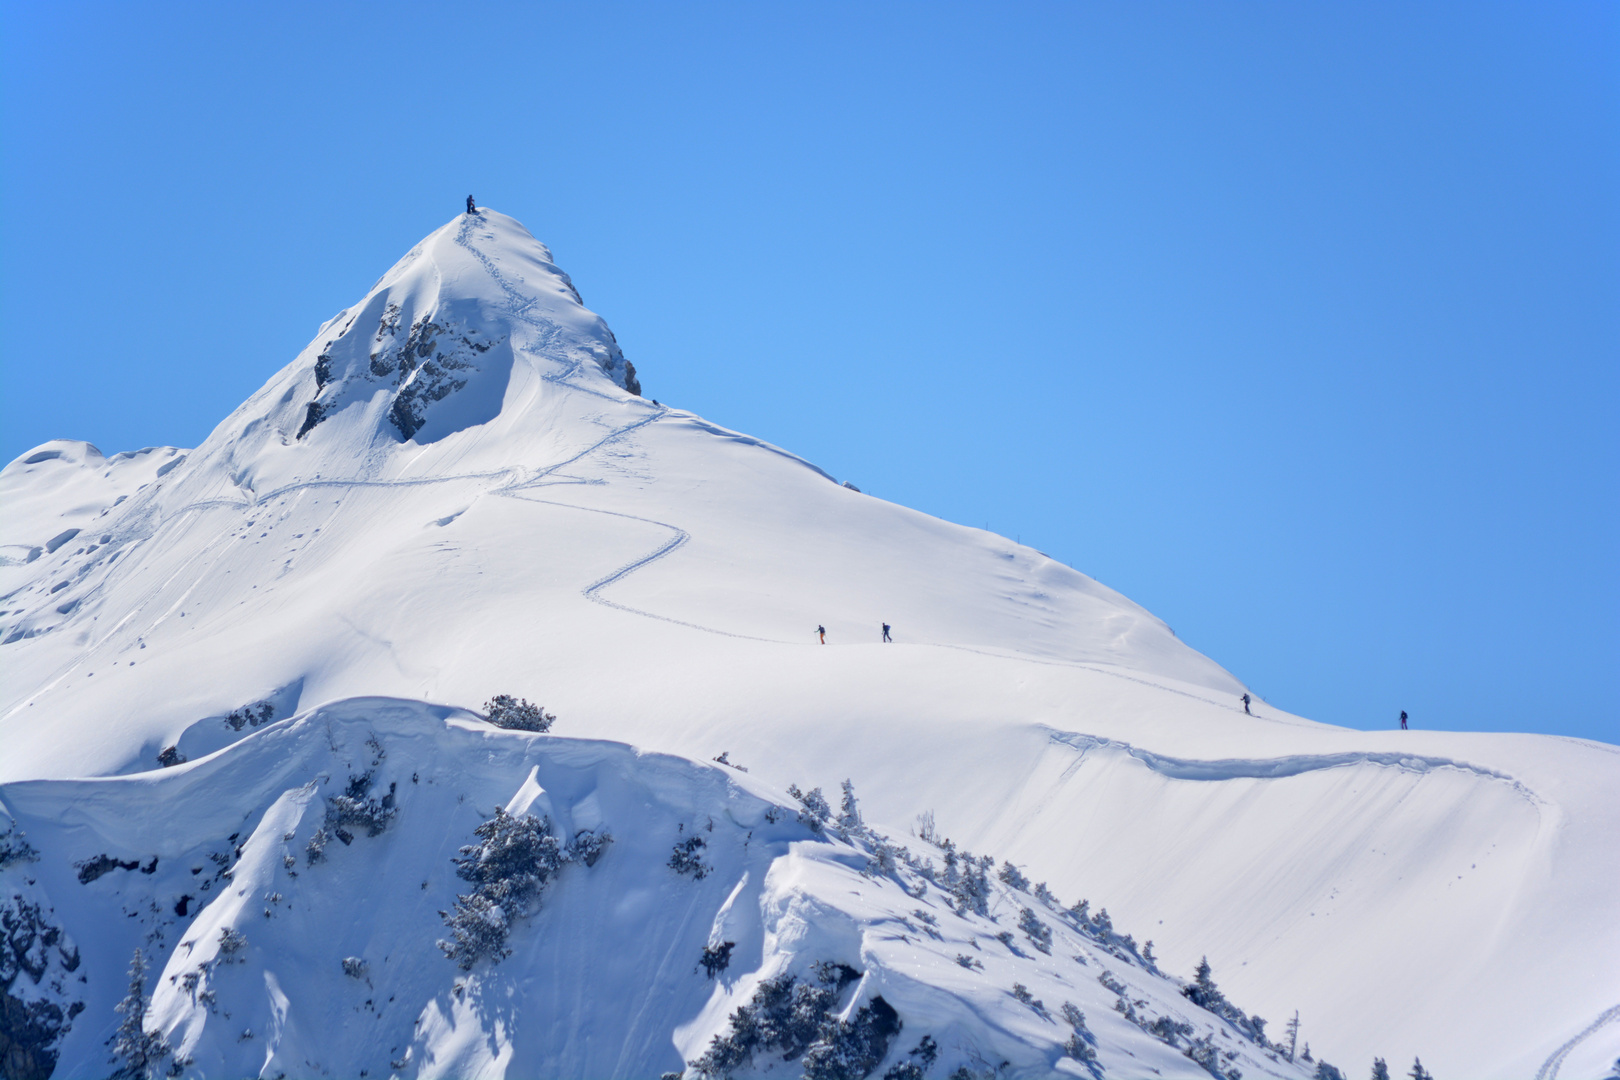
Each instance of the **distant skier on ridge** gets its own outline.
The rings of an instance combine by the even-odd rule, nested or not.
[[[469,194],[466,204],[466,212],[470,215],[475,214],[477,211],[473,195]]]
[[[818,625],[817,630],[820,640],[821,645],[825,645],[825,630],[824,626]]]
[[[890,635],[891,626],[885,622],[881,624],[882,630],[882,641],[885,643],[892,643],[892,639]]]
[[[1403,709],[1400,713],[1400,726],[1401,730],[1408,730],[1408,713]]]
[[[1249,694],[1245,692],[1242,697],[1242,701],[1246,714],[1252,715],[1250,708],[1251,698]]]

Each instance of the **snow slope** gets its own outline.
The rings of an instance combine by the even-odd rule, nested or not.
[[[1153,1068],[1168,1076],[1209,1076],[1183,1053],[1195,1038],[1211,1038],[1247,1076],[1305,1076],[1241,1039],[1140,962],[1074,932],[1058,912],[1027,894],[1000,887],[986,916],[956,911],[915,873],[864,873],[872,844],[815,833],[762,784],[739,772],[610,743],[498,730],[459,710],[377,698],[343,701],[260,730],[227,751],[165,771],[115,779],[23,782],[8,787],[6,799],[31,842],[54,856],[30,865],[26,899],[64,911],[73,948],[88,956],[128,957],[137,946],[159,959],[150,1017],[194,1075],[655,1076],[699,1057],[764,979],[836,962],[857,973],[837,1004],[846,1017],[879,998],[900,1018],[882,1060],[897,1063],[927,1035],[940,1046],[939,1071],[1007,1062],[1007,1075],[1095,1075],[1062,1048],[1075,1029],[1060,1018],[1063,1001],[1082,1008],[1104,1074]],[[557,835],[612,837],[590,866],[581,857],[564,864],[535,915],[513,927],[510,958],[464,971],[433,945],[448,935],[441,915],[467,887],[451,861],[495,809],[547,819]],[[395,793],[394,816],[373,837],[359,827],[310,854],[334,797],[359,774]],[[66,1075],[100,1075],[102,1030],[77,1023],[61,1046]],[[1121,995],[1098,980],[1104,974],[1142,1013],[1190,1024],[1171,1047],[1112,1010]],[[995,938],[1028,904],[1040,907],[1057,948]],[[73,988],[90,1016],[109,1016],[123,986],[100,978]],[[730,943],[726,965],[710,977],[699,969],[705,947]],[[692,874],[668,866],[676,846],[697,837]],[[795,1067],[758,1054],[762,1073],[796,1075]],[[84,881],[107,857],[124,861]],[[1015,983],[1029,987],[1028,1005],[1012,996]]]
[[[558,731],[704,760],[725,750],[771,790],[854,781],[869,818],[899,837],[925,809],[961,845],[1012,860],[1063,897],[1107,905],[1119,926],[1156,942],[1163,968],[1186,976],[1206,952],[1230,996],[1279,1025],[1297,1008],[1314,1050],[1355,1073],[1375,1054],[1401,1064],[1417,1054],[1442,1077],[1599,1076],[1619,1053],[1620,963],[1620,748],[1554,737],[1342,730],[1237,701],[1244,686],[1126,598],[1028,548],[856,493],[789,452],[637,396],[634,369],[543,247],[513,220],[488,209],[432,233],[192,452],[168,448],[106,458],[85,443],[51,442],[0,471],[0,782],[0,801],[23,817],[20,793],[118,775],[145,784],[165,746],[193,759],[262,737],[263,725],[346,699],[382,696],[471,707],[502,691],[542,700],[562,717]],[[87,954],[104,999],[121,986],[125,954]],[[454,741],[441,747],[470,774],[483,760]],[[882,621],[894,624],[896,644],[878,643]]]

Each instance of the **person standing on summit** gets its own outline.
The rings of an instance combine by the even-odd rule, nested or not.
[[[469,215],[477,213],[474,198],[470,193],[466,202],[466,211]]]
[[[892,639],[890,635],[891,626],[885,622],[881,624],[882,632],[882,641],[885,643],[892,643]]]
[[[1408,730],[1408,715],[1406,711],[1402,710],[1399,717],[1400,725],[1400,730]]]
[[[817,632],[820,638],[820,643],[824,645],[825,643],[825,630],[824,626],[818,625],[816,633]]]

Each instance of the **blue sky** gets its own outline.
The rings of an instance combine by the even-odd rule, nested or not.
[[[1278,705],[1331,723],[1381,728],[1404,707],[1419,727],[1553,732],[1620,741],[1620,8],[1611,3],[1095,4],[49,4],[4,0],[0,55],[0,459],[53,437],[87,438],[108,452],[155,444],[193,445],[418,239],[456,213],[467,193],[528,223],[612,326],[652,396],[779,443],[880,496],[1022,540],[1128,594]]]

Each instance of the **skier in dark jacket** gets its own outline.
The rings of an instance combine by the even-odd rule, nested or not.
[[[890,625],[886,623],[882,623],[882,641],[886,643],[891,643],[890,631],[891,629]]]
[[[1400,726],[1401,730],[1408,730],[1408,715],[1406,711],[1402,710],[1400,713]]]
[[[1252,715],[1250,708],[1251,698],[1249,694],[1245,692],[1242,697],[1242,700],[1246,714]]]
[[[825,630],[824,626],[818,625],[817,632],[820,638],[820,643],[824,645],[825,643]]]
[[[470,215],[476,213],[476,207],[473,195],[468,195],[466,204],[467,208],[466,212]]]

